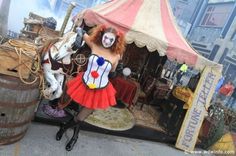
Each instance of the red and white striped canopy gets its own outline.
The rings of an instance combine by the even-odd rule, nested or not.
[[[87,9],[77,15],[77,25],[80,25],[83,20],[87,26],[92,26],[100,24],[104,24],[115,27],[121,31],[125,34],[126,42],[129,44],[134,42],[138,47],[142,47],[146,46],[149,52],[158,51],[161,56],[166,55],[171,60],[176,60],[180,63],[186,62],[185,63],[198,69],[203,69],[207,65],[217,65],[217,64],[206,59],[197,53],[187,42],[180,32],[177,27],[168,2],[167,0],[112,0],[104,4],[100,5],[93,8]]]

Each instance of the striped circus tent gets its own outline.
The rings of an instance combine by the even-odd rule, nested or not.
[[[168,59],[172,60],[176,60],[180,63],[185,63],[196,68],[201,70],[206,66],[214,66],[222,69],[222,66],[213,62],[208,60],[196,52],[188,43],[182,35],[178,29],[176,23],[172,14],[170,6],[168,0],[110,0],[110,1],[92,8],[87,9],[79,13],[76,20],[76,25],[80,25],[84,21],[87,26],[92,26],[100,24],[105,24],[117,28],[125,34],[127,44],[135,43],[139,48],[146,46],[148,51],[152,52],[156,51],[162,56],[167,55]]]

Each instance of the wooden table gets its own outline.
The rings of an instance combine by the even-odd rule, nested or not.
[[[116,90],[117,91],[116,96],[117,99],[120,100],[121,100],[129,105],[129,107],[134,104],[135,104],[138,98],[138,94],[140,90],[140,86],[138,82],[135,81],[130,79],[126,79],[122,77],[117,77],[110,80],[113,86]]]

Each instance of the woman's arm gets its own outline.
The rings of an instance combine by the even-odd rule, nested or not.
[[[120,55],[118,55],[116,61],[113,65],[111,71],[112,72],[114,72],[116,69],[120,59],[121,59]]]
[[[89,35],[85,33],[83,37],[84,40],[87,45],[92,49],[93,44],[91,40]]]
[[[111,72],[115,72],[116,68],[118,64],[118,61],[116,61],[113,65],[111,71]]]

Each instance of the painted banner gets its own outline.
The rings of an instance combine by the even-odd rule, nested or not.
[[[220,68],[210,67],[206,67],[203,71],[200,79],[194,94],[192,105],[188,110],[187,112],[180,131],[178,136],[177,141],[175,146],[180,149],[186,151],[193,151],[195,147],[195,146],[198,136],[204,117],[205,116],[207,112],[207,108],[209,107],[210,101],[214,93],[216,85],[221,75],[221,70],[218,69]]]

